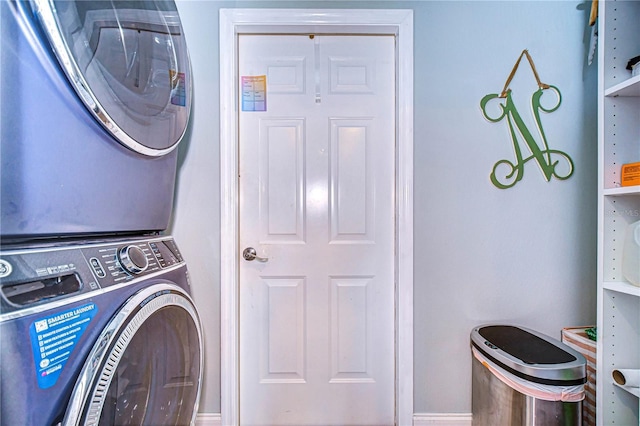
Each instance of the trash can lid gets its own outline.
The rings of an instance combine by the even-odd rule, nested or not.
[[[538,383],[544,384],[565,386],[582,384],[586,382],[586,360],[580,353],[555,339],[527,328],[508,325],[484,325],[473,329],[471,335],[472,345],[500,367],[519,377]]]

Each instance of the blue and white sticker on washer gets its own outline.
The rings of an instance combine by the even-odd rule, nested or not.
[[[58,378],[77,343],[98,310],[94,303],[89,303],[78,307],[51,315],[33,322],[30,327],[30,335],[37,379],[39,388],[45,389],[54,385]]]

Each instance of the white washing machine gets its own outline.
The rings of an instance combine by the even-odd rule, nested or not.
[[[1,79],[0,164],[1,181],[0,230],[3,242],[55,237],[154,232],[167,229],[172,209],[177,162],[177,147],[187,130],[191,101],[191,75],[186,43],[176,6],[173,0],[122,1],[6,0],[0,2]]]

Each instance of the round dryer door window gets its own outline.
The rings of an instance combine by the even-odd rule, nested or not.
[[[93,115],[120,143],[133,150],[149,156],[161,156],[175,148],[184,134],[189,118],[191,90],[190,66],[186,44],[177,8],[173,0],[121,1],[107,1],[33,0],[39,20],[64,71],[79,97]]]

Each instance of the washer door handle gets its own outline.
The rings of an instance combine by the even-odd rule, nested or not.
[[[248,247],[244,249],[243,254],[243,258],[247,261],[251,261],[256,260],[263,263],[268,261],[269,259],[265,257],[261,257],[257,256],[257,254],[256,250],[252,247]]]

